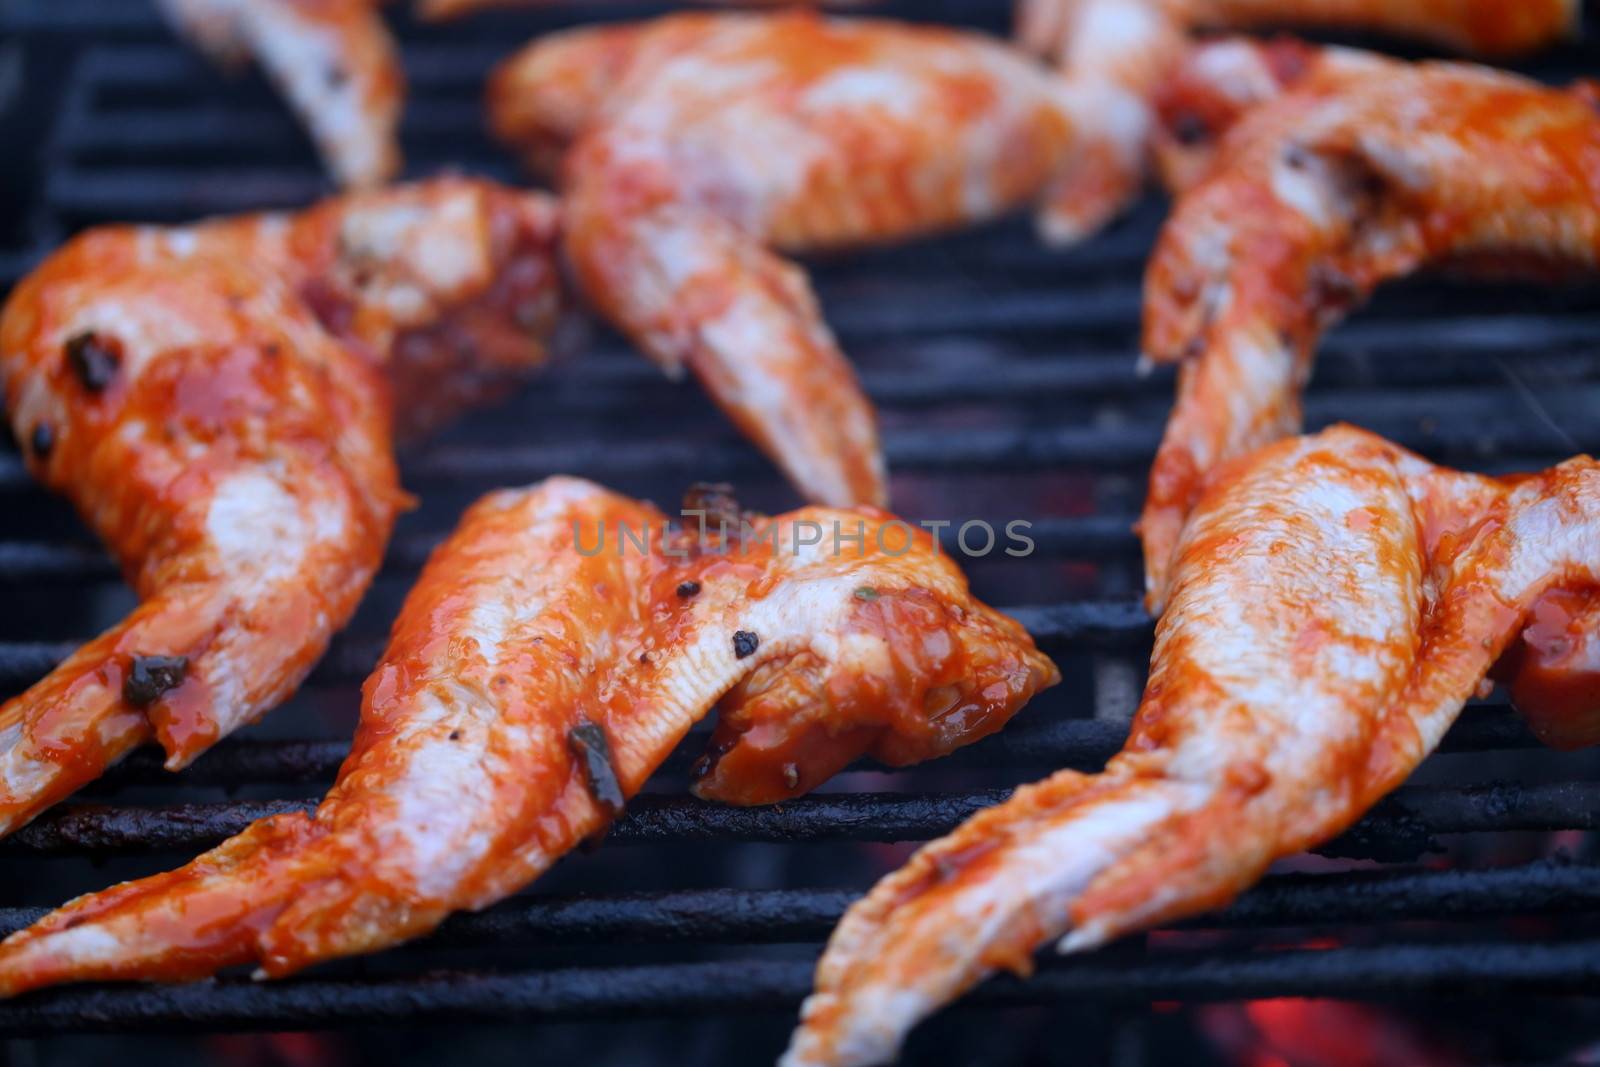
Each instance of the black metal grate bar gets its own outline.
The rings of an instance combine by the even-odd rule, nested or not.
[[[442,972],[385,980],[313,980],[259,984],[234,979],[196,985],[108,990],[72,990],[0,1005],[0,1032],[11,1036],[72,1031],[305,1029],[346,1023],[581,1018],[769,1010],[791,1012],[811,986],[812,968],[807,962],[744,961],[548,970],[529,973]],[[1482,995],[1486,993],[1588,993],[1600,974],[1600,941],[1572,941],[1558,944],[1484,942],[1393,944],[1314,951],[1188,953],[1125,959],[1106,955],[1046,968],[1025,983],[1002,977],[984,985],[954,1010],[998,1005],[1226,1000],[1272,996],[1324,996],[1386,1000],[1405,995]]]
[[[771,807],[734,808],[682,796],[645,794],[635,798],[604,838],[609,845],[688,841],[734,841],[784,843],[831,841],[891,842],[925,840],[947,832],[979,810],[1004,800],[1008,789],[941,794],[876,793],[816,794]],[[1348,833],[1319,850],[1338,855],[1408,860],[1438,847],[1436,835],[1500,831],[1600,830],[1600,782],[1572,782],[1525,785],[1496,782],[1467,787],[1402,786]],[[65,804],[0,843],[0,852],[105,854],[157,850],[194,850],[209,847],[239,832],[256,819],[313,806],[302,801],[237,801],[142,808]]]
[[[455,915],[419,947],[471,947],[508,944],[699,943],[753,943],[814,942],[826,936],[857,894],[842,890],[744,890],[722,889],[598,896],[517,898],[480,913]],[[1247,929],[1321,926],[1331,922],[1373,923],[1399,921],[1438,923],[1495,916],[1558,915],[1600,909],[1600,868],[1557,858],[1514,867],[1483,870],[1412,870],[1270,877],[1227,909],[1187,922],[1190,928]],[[46,913],[40,908],[0,908],[0,936],[22,929]]]
[[[939,760],[939,767],[1048,767],[1097,768],[1120,749],[1128,731],[1124,722],[1094,719],[1049,718],[1026,713],[1003,731]],[[235,739],[222,742],[183,773],[183,781],[197,785],[232,787],[242,783],[318,783],[330,781],[350,749],[343,741],[265,741]],[[1537,742],[1511,708],[1500,704],[1471,708],[1446,736],[1439,749],[1444,752],[1482,752],[1536,747]],[[160,784],[172,781],[156,750],[145,748],[107,772],[101,783],[114,787],[136,784]],[[667,776],[683,775],[697,756],[697,749],[683,748],[663,764],[662,771]]]

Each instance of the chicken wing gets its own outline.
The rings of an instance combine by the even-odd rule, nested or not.
[[[401,164],[396,135],[405,88],[395,45],[377,10],[383,0],[158,0],[171,24],[221,65],[235,68],[252,57],[290,102],[338,183],[346,187],[379,185],[393,177]]]
[[[109,226],[76,238],[17,286],[0,317],[0,385],[30,468],[45,484],[67,496],[117,557],[142,602],[126,619],[79,650],[29,690],[0,706],[0,833],[10,832],[91,779],[131,749],[152,738],[164,745],[170,769],[182,768],[212,743],[288,697],[353,610],[379,563],[395,516],[406,500],[398,485],[391,444],[391,383],[423,422],[432,422],[508,373],[539,364],[544,352],[536,333],[555,313],[555,213],[548,200],[475,182],[447,180],[336,199],[296,216],[257,216],[179,228]],[[458,373],[463,380],[428,392],[427,380]]]
[[[269,818],[178,870],[80,898],[0,945],[0,995],[72,980],[193,978],[251,960],[272,978],[329,958],[374,950],[429,931],[454,910],[482,908],[527,884],[579,841],[601,832],[718,697],[733,730],[709,753],[700,792],[743,802],[793,797],[865,752],[898,764],[937,755],[1000,727],[1033,693],[1059,678],[1018,624],[972,599],[957,567],[925,534],[881,512],[806,509],[774,519],[744,517],[735,534],[671,532],[657,510],[575,479],[556,478],[526,490],[498,492],[478,503],[429,562],[396,622],[388,649],[364,688],[361,728],[335,785],[316,812]]]
[[[833,504],[882,503],[887,491],[872,408],[822,320],[805,274],[772,252],[836,247],[897,238],[992,216],[1039,194],[1073,144],[1072,123],[1052,73],[997,42],[945,29],[793,13],[778,15],[679,15],[639,24],[580,29],[543,38],[506,63],[493,77],[488,103],[495,132],[541,170],[560,165],[569,213],[566,245],[577,275],[594,304],[669,372],[691,368],[735,421],[773,456],[808,498]]]
[[[1556,589],[1593,592],[1600,584],[1600,464],[1583,457],[1526,479],[1501,482],[1437,468],[1362,431],[1340,426],[1316,436],[1284,441],[1231,464],[1199,503],[1180,543],[1169,607],[1158,627],[1151,674],[1127,744],[1099,775],[1061,771],[925,847],[846,913],[824,954],[784,1067],[840,1067],[888,1062],[913,1024],[999,968],[1028,973],[1034,949],[1058,938],[1060,952],[1086,951],[1126,933],[1221,906],[1257,880],[1271,862],[1335,836],[1404,779],[1435,745],[1540,599]]]
[[[1148,601],[1159,612],[1184,518],[1218,464],[1299,429],[1301,394],[1321,332],[1381,282],[1439,260],[1496,274],[1530,268],[1537,274],[1593,268],[1600,249],[1600,118],[1583,93],[1550,89],[1511,75],[1459,64],[1413,64],[1343,53],[1320,65],[1289,93],[1245,115],[1223,138],[1206,176],[1180,199],[1158,242],[1145,279],[1144,344],[1146,359],[1179,363],[1178,399],[1155,462],[1139,530],[1145,549]]]
[[[1287,25],[1370,32],[1418,41],[1481,57],[1508,57],[1533,51],[1576,34],[1581,16],[1581,0],[1340,0],[1177,0],[1189,24],[1208,29],[1278,28]]]
[[[1500,0],[1426,0],[1404,4],[1377,0],[1047,0],[1020,0],[1017,9],[1017,37],[1026,48],[1059,63],[1067,81],[1067,97],[1078,128],[1079,144],[1049,200],[1042,219],[1044,236],[1060,243],[1080,240],[1117,215],[1141,190],[1150,140],[1157,132],[1154,103],[1180,64],[1191,30],[1296,25],[1365,30],[1423,40],[1470,53],[1504,55],[1532,50],[1573,32],[1578,18],[1577,0],[1542,0],[1510,4]],[[1252,92],[1248,72],[1242,70],[1228,89],[1244,97]]]
[[[480,12],[498,9],[553,7],[560,0],[417,0],[414,9],[419,17],[429,20],[446,20]],[[698,0],[702,5],[753,8],[783,6],[799,6],[807,0]],[[818,6],[839,8],[872,5],[880,0],[811,0]]]

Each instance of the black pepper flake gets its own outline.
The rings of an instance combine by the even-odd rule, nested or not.
[[[64,346],[68,364],[85,389],[93,393],[103,392],[113,381],[120,361],[120,354],[114,341],[109,341],[92,331],[85,331],[69,339]]]
[[[1284,149],[1283,160],[1288,167],[1298,170],[1307,166],[1310,161],[1310,156],[1306,149],[1299,145],[1291,144]]]
[[[574,755],[582,762],[587,788],[596,805],[610,818],[618,817],[624,809],[625,797],[613,766],[608,739],[604,727],[585,718],[568,732],[569,746]]]
[[[55,442],[55,434],[53,428],[47,423],[40,423],[35,426],[30,439],[31,450],[37,458],[45,458],[52,452]]]
[[[123,698],[126,703],[136,708],[147,708],[167,692],[181,685],[186,676],[188,662],[185,656],[135,656],[123,685]]]
[[[447,738],[452,741],[459,741],[462,732],[458,729],[456,729],[451,731]]]
[[[676,594],[679,598],[687,599],[698,595],[702,588],[701,583],[693,580],[688,580],[677,585]]]
[[[1173,135],[1180,144],[1187,146],[1197,145],[1209,139],[1210,135],[1209,126],[1203,118],[1194,112],[1186,111],[1180,113],[1172,120],[1171,127]]]
[[[741,659],[748,657],[756,651],[759,645],[759,638],[756,633],[740,630],[734,633],[732,640],[733,647],[736,658]]]

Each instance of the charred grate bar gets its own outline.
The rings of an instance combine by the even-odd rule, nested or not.
[[[1009,789],[943,794],[885,793],[818,794],[767,807],[735,808],[675,795],[640,794],[606,834],[607,845],[700,841],[781,843],[921,841],[944,834],[978,811],[1008,797]],[[1395,791],[1349,832],[1316,850],[1330,855],[1388,860],[1413,859],[1438,848],[1436,837],[1442,834],[1600,829],[1600,783],[1578,781],[1526,785],[1496,782],[1466,787],[1407,786]],[[147,808],[68,804],[53,810],[0,843],[0,853],[70,854],[88,852],[99,855],[156,850],[197,851],[217,844],[260,818],[313,807],[309,801],[281,800],[183,804]]]
[[[725,889],[585,897],[515,899],[482,913],[455,916],[417,949],[519,943],[584,945],[600,939],[633,942],[753,943],[818,940],[826,935],[857,894],[836,890],[735,890]],[[1535,912],[1561,914],[1600,908],[1600,869],[1558,858],[1511,868],[1476,871],[1386,871],[1269,878],[1227,910],[1189,922],[1193,929],[1246,929],[1316,925],[1333,919],[1369,923],[1406,920],[1446,921]],[[7,934],[39,918],[43,908],[0,909],[0,934]]]
[[[837,890],[782,890],[748,891],[728,889],[566,898],[532,897],[510,901],[482,913],[455,916],[417,949],[523,943],[582,945],[604,940],[638,943],[723,943],[810,942],[824,938],[856,894]],[[1227,910],[1189,922],[1193,928],[1247,929],[1315,925],[1336,919],[1368,923],[1404,920],[1446,921],[1537,912],[1559,914],[1600,908],[1600,872],[1592,865],[1554,859],[1512,868],[1477,871],[1388,871],[1270,878]],[[44,908],[0,908],[0,934],[8,934],[40,918]]]
[[[307,980],[260,985],[242,980],[126,990],[76,990],[0,1005],[0,1032],[11,1036],[72,1031],[307,1029],[350,1023],[486,1020],[548,1020],[760,1011],[790,1012],[812,986],[809,962],[751,961],[560,969],[529,973],[434,972],[388,980]],[[1289,996],[1387,1000],[1399,996],[1482,996],[1487,989],[1545,994],[1587,994],[1600,976],[1600,940],[1559,943],[1405,943],[1315,951],[1195,953],[1192,957],[1122,960],[1106,955],[1043,969],[1026,982],[995,978],[951,1010],[1061,1002],[1135,1004],[1158,1000],[1214,1001]]]
[[[996,735],[944,757],[941,766],[1006,767],[1098,767],[1119,750],[1128,730],[1123,722],[1088,719],[1031,719],[1023,717]],[[321,783],[331,781],[350,748],[343,741],[264,741],[233,739],[221,742],[182,774],[184,781],[199,785],[230,787],[243,783]],[[1538,744],[1511,708],[1499,704],[1470,708],[1447,735],[1440,748],[1448,754],[1534,748]],[[163,784],[172,780],[162,766],[159,752],[144,749],[110,770],[101,781],[110,786]],[[668,777],[684,775],[698,754],[693,746],[705,737],[704,731],[695,732],[688,747],[674,754],[661,768]]]
[[[1153,629],[1137,600],[1138,556],[1130,525],[1171,395],[1171,375],[1135,376],[1141,269],[1162,213],[1153,203],[1110,234],[1067,253],[1043,248],[1022,220],[817,265],[818,286],[832,323],[885,416],[885,445],[902,497],[920,514],[1037,515],[1029,580],[989,602],[1006,605],[1063,664],[1068,682],[998,735],[920,771],[839,783],[850,790],[752,811],[720,808],[680,795],[698,735],[662,769],[661,793],[637,797],[606,839],[623,857],[768,849],[806,860],[932,837],[1053,767],[1096,768],[1121,746],[1127,723],[1102,674],[1137,688]],[[1078,961],[1046,964],[1030,984],[998,979],[972,999],[975,1006],[1328,996],[1359,998],[1596,993],[1600,956],[1600,869],[1587,860],[1539,859],[1513,851],[1445,870],[1409,865],[1461,835],[1476,850],[1546,832],[1600,830],[1600,786],[1582,779],[1595,764],[1536,764],[1535,741],[1503,701],[1470,708],[1442,745],[1465,772],[1403,788],[1322,853],[1390,864],[1376,869],[1272,876],[1228,910]],[[718,1015],[773,1008],[780,1026],[810,985],[810,959],[768,959],[762,952],[818,943],[860,888],[676,889],[623,894],[602,877],[598,895],[527,895],[447,922],[435,937],[372,962],[377,975],[51,992],[0,1005],[0,1035],[77,1031],[291,1029],[384,1022]],[[295,205],[328,190],[302,135],[258,80],[229,87],[171,39],[148,3],[17,0],[0,11],[0,29],[50,59],[31,105],[55,116],[32,192],[1,228],[0,288],[9,287],[54,244],[86,224]],[[1400,286],[1326,341],[1306,413],[1313,427],[1346,417],[1444,461],[1491,471],[1536,466],[1600,445],[1600,314],[1589,291],[1459,288],[1424,281]],[[423,496],[465,495],[558,472],[590,476],[658,499],[693,479],[728,479],[771,489],[774,475],[688,387],[672,386],[616,339],[600,335],[580,358],[543,378],[514,412],[407,458],[405,480]],[[167,867],[270,813],[304,809],[349,751],[345,741],[246,738],[223,743],[175,781],[149,751],[126,761],[85,799],[50,813],[0,845],[2,861],[31,875],[59,857]],[[589,17],[592,5],[403,32],[413,94],[403,134],[414,175],[450,166],[512,179],[511,161],[477,133],[483,69],[532,32]],[[0,588],[22,603],[95,602],[117,578],[114,565],[74,527],[66,535],[16,453],[0,453]],[[86,621],[48,632],[0,623],[0,695],[23,689],[93,631]],[[350,708],[382,644],[379,619],[338,640],[309,682],[313,700]],[[403,588],[455,518],[460,500],[402,531],[389,550],[382,581]],[[1000,27],[1007,0],[900,0],[884,13]],[[592,968],[541,961],[540,951],[598,943],[649,950]],[[1571,46],[1542,61],[1551,75],[1593,67],[1594,50]],[[183,803],[193,789],[249,789],[248,799]],[[25,925],[39,909],[0,906],[0,933]],[[1345,943],[1324,952],[1295,947],[1332,928]],[[438,954],[470,957],[467,971],[430,971]],[[661,964],[663,950],[717,957]],[[644,4],[618,4],[618,16],[654,13]]]

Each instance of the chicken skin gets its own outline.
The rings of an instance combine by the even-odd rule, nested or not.
[[[737,424],[771,454],[808,499],[829,504],[882,503],[887,492],[873,411],[822,319],[806,275],[773,251],[814,250],[896,239],[991,217],[1039,196],[1074,147],[1074,125],[1055,74],[996,41],[952,30],[868,20],[833,20],[799,12],[775,15],[692,14],[549,35],[511,59],[492,78],[488,104],[495,132],[540,171],[559,171],[568,213],[567,252],[583,288],[595,306],[669,372],[692,369]]]
[[[44,484],[67,496],[115,555],[142,602],[131,614],[0,708],[0,834],[14,830],[147,740],[160,741],[170,769],[180,769],[224,735],[254,720],[290,695],[352,612],[379,564],[396,514],[405,505],[393,459],[393,418],[424,427],[544,360],[540,339],[559,310],[553,257],[557,217],[548,199],[463,180],[445,180],[331,200],[298,215],[251,216],[176,228],[116,226],[77,237],[18,285],[0,315],[0,376],[9,418],[32,470]]]
[[[317,810],[266,819],[180,869],[80,898],[0,945],[0,995],[76,980],[197,978],[234,964],[256,962],[262,976],[282,976],[321,960],[375,950],[428,932],[453,911],[482,908],[526,885],[579,842],[602,832],[695,723],[720,699],[725,729],[702,765],[698,792],[742,803],[797,796],[865,752],[893,764],[933,757],[993,731],[1058,674],[1018,624],[973,599],[957,566],[926,535],[882,512],[805,509],[776,518],[735,516],[732,533],[668,531],[660,511],[583,481],[556,477],[529,489],[494,493],[477,504],[430,560],[395,624],[388,649],[364,688],[361,727],[338,780]]]
[[[783,1067],[859,1067],[891,1061],[910,1026],[999,968],[1027,974],[1034,950],[1055,940],[1061,952],[1086,951],[1125,934],[1222,906],[1258,880],[1273,860],[1321,843],[1349,826],[1421,763],[1541,602],[1557,591],[1591,595],[1600,585],[1600,464],[1582,457],[1537,475],[1502,481],[1444,470],[1362,431],[1340,426],[1315,436],[1285,440],[1227,465],[1199,502],[1178,546],[1169,607],[1159,623],[1149,680],[1125,748],[1097,775],[1061,770],[928,845],[847,911],[826,949]]]
[[[404,98],[404,80],[396,47],[378,11],[383,0],[159,0],[159,5],[173,26],[222,66],[233,68],[253,59],[291,103],[339,185],[367,188],[391,180],[401,166],[396,134]]]

